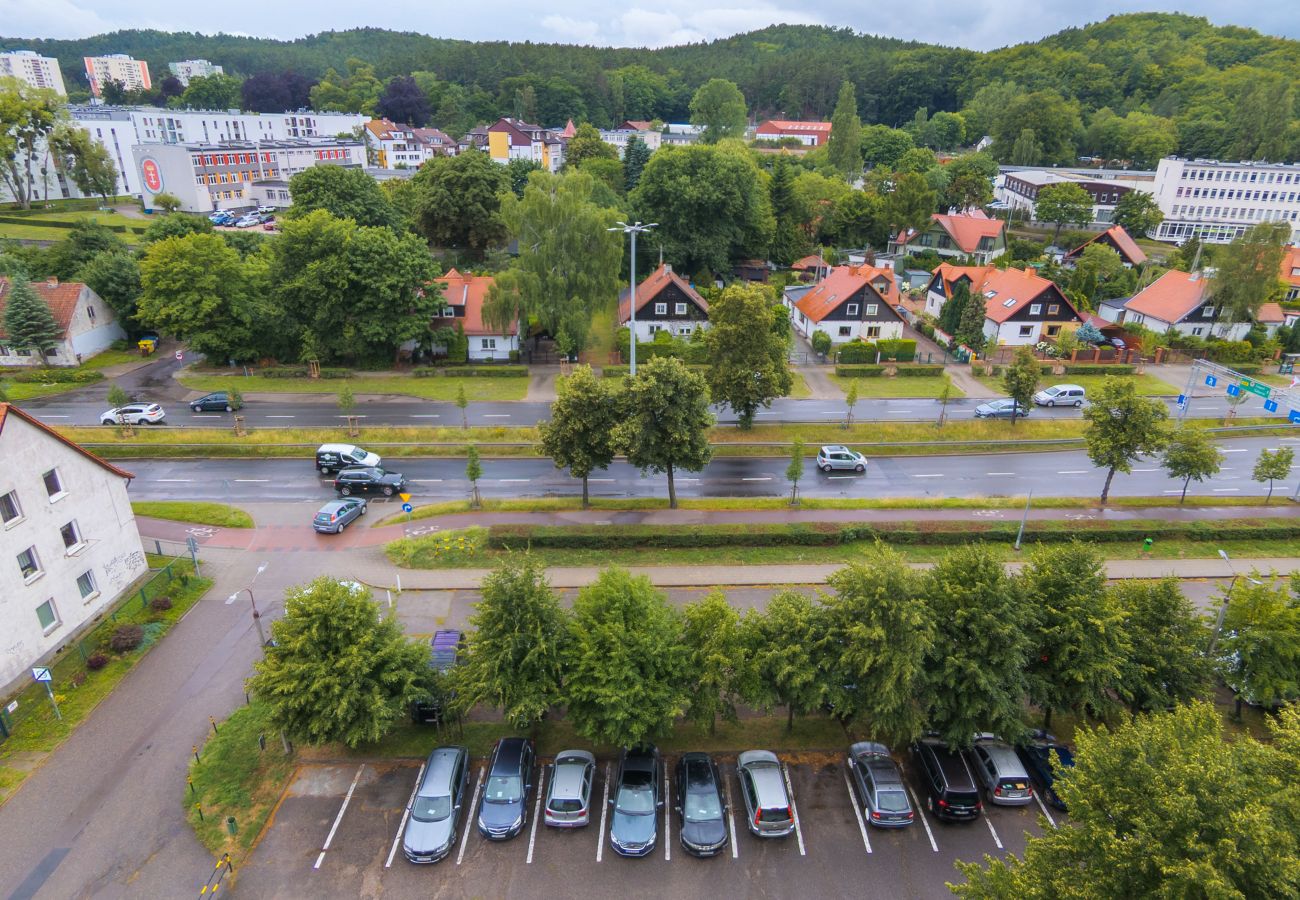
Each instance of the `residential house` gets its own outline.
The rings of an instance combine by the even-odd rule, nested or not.
[[[1260,306],[1255,316],[1256,323],[1263,327],[1267,335],[1271,337],[1276,333],[1278,329],[1287,323],[1287,314],[1278,302],[1266,302]],[[1291,313],[1292,320],[1299,314]]]
[[[1143,265],[1147,260],[1147,256],[1122,226],[1114,225],[1067,253],[1063,259],[1064,264],[1071,266],[1076,263],[1088,246],[1095,244],[1109,247],[1119,255],[1125,268],[1131,268]]]
[[[652,153],[660,148],[664,135],[658,130],[651,129],[649,122],[633,121],[622,122],[617,128],[610,130],[602,129],[599,133],[604,142],[616,148],[621,159],[624,155],[628,141],[633,137],[638,138]]]
[[[674,336],[687,339],[698,329],[706,328],[708,324],[709,306],[696,290],[667,264],[661,264],[652,274],[638,284],[636,294],[636,340],[640,343],[652,341],[657,332],[665,331]],[[633,311],[627,288],[620,295],[618,319],[620,327],[630,326]]]
[[[1171,330],[1181,334],[1207,339],[1242,340],[1250,328],[1250,323],[1227,323],[1223,321],[1223,311],[1213,300],[1211,286],[1213,281],[1202,272],[1191,273],[1171,269],[1132,297],[1103,301],[1099,306],[1099,314],[1108,321],[1118,324],[1136,324],[1161,333]]]
[[[1008,345],[1034,345],[1041,341],[1056,338],[1063,327],[1081,325],[1085,320],[1056,284],[1030,270],[1000,269],[994,266],[959,266],[945,263],[937,267],[927,288],[925,312],[937,317],[960,283],[965,282],[972,296],[981,296],[985,299],[986,316],[983,330],[986,337],[996,337],[998,343]]]
[[[387,170],[416,169],[426,161],[438,155],[454,155],[456,151],[456,142],[436,128],[417,128],[410,125],[395,123],[387,119],[370,119],[365,126],[365,136],[376,166]]]
[[[453,268],[435,282],[441,286],[446,304],[440,318],[433,321],[432,327],[436,329],[443,326],[462,329],[468,340],[468,361],[494,361],[509,360],[511,353],[520,351],[520,325],[517,320],[504,327],[492,326],[484,321],[483,308],[494,280],[493,276],[477,276],[461,273]]]
[[[0,402],[0,491],[0,694],[31,680],[30,668],[44,664],[101,617],[148,569],[127,491],[132,474],[90,453],[15,406]]]
[[[504,165],[513,159],[527,159],[552,172],[557,172],[563,166],[566,141],[556,132],[509,117],[503,117],[491,126],[473,129],[464,136],[458,146],[461,152],[474,148],[488,152],[493,160]]]
[[[791,311],[791,320],[797,332],[809,340],[815,331],[823,331],[829,335],[833,344],[841,344],[860,339],[870,341],[901,338],[905,319],[898,308],[900,297],[893,270],[863,265],[835,267],[817,284],[789,286],[783,293],[783,302]]]
[[[113,311],[87,284],[76,282],[59,282],[55,277],[44,281],[32,283],[32,287],[48,306],[61,332],[61,342],[46,353],[45,365],[71,367],[109,348],[115,341],[124,340],[126,336]],[[38,367],[41,363],[30,350],[21,350],[8,346],[3,328],[4,314],[11,285],[7,278],[0,277],[0,367]]]
[[[1285,247],[1280,269],[1280,278],[1286,284],[1285,300],[1290,301],[1300,300],[1300,247],[1294,246]]]
[[[818,255],[808,255],[794,262],[791,266],[791,270],[798,273],[807,280],[816,280],[826,276],[831,271],[832,267],[825,259]]]
[[[816,147],[825,145],[830,137],[832,126],[830,122],[782,120],[767,120],[758,125],[754,134],[755,139],[775,141],[790,138],[797,140],[806,147]]]
[[[1005,252],[1007,246],[1004,221],[992,218],[977,210],[966,214],[933,214],[931,223],[920,231],[910,229],[895,236],[889,243],[889,253],[898,255],[918,254],[930,249],[942,258],[970,258],[980,265],[985,265]]]

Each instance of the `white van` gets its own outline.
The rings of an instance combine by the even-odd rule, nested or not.
[[[358,446],[347,444],[325,444],[320,446],[316,452],[316,466],[321,474],[328,474],[352,466],[361,466],[372,467],[381,465],[381,457]]]

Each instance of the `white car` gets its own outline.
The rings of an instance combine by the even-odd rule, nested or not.
[[[274,206],[258,206],[256,212],[263,215],[270,214],[275,214],[278,210],[278,208]]]
[[[233,225],[237,228],[245,228],[257,226],[261,224],[261,218],[256,214],[246,214],[237,220]]]
[[[165,419],[165,413],[161,406],[155,403],[134,403],[108,410],[101,415],[99,422],[103,425],[132,424],[136,425],[159,424]]]
[[[1081,407],[1086,399],[1086,393],[1083,387],[1073,384],[1059,384],[1048,387],[1036,393],[1032,398],[1037,405],[1050,407],[1059,406],[1070,406]]]

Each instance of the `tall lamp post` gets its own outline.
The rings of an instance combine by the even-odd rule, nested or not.
[[[269,563],[264,562],[258,568],[247,586],[237,591],[229,597],[227,603],[232,603],[236,601],[240,593],[247,591],[250,596],[250,602],[252,606],[253,619],[259,636],[259,644],[263,651],[266,645],[266,641],[261,621],[261,617],[256,605],[252,586],[258,576],[268,567]]]
[[[620,231],[630,235],[631,246],[629,307],[630,311],[630,373],[634,378],[636,374],[636,347],[637,341],[635,312],[636,314],[636,242],[638,233],[645,233],[657,226],[657,223],[643,224],[637,221],[630,225],[620,220],[617,227],[606,229],[612,232]]]
[[[1237,580],[1242,576],[1236,571],[1228,554],[1225,550],[1219,548],[1218,553],[1228,566],[1233,576],[1216,616],[1216,620],[1207,654],[1212,657],[1215,648],[1225,619],[1228,605]],[[1247,580],[1256,585],[1263,584],[1259,580],[1246,575]]]

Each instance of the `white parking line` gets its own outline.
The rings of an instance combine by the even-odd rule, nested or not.
[[[920,805],[915,793],[910,785],[907,785],[908,792],[912,799],[913,807],[917,812],[924,827],[933,851],[937,853],[938,849],[933,833],[924,809]]]
[[[1089,470],[1062,470],[1057,472],[1057,474],[1065,475],[1080,474],[1087,474]]]
[[[734,815],[734,809],[732,803],[732,793],[730,780],[724,780],[726,794],[727,814],[731,851],[733,859],[738,858],[738,851]]]
[[[944,473],[931,473],[927,474],[913,474],[912,477],[921,478],[944,477]]]
[[[608,808],[609,792],[609,773],[610,769],[608,761],[604,771],[604,778],[600,820],[598,835],[598,844],[596,854],[596,861],[601,863],[604,844],[604,835]]]
[[[790,801],[792,815],[794,822],[795,831],[801,856],[806,856],[806,851],[796,803],[787,765],[783,763],[782,770],[787,790],[787,795]]]
[[[481,766],[466,819],[460,847],[455,864],[460,865],[463,859],[471,827],[471,819],[474,815],[478,804],[478,800],[484,777],[485,767]]]
[[[1039,806],[1041,811],[1053,828],[1057,828],[1057,824],[1040,797],[1039,793],[1036,789],[1033,793],[1033,795]]]
[[[329,832],[319,855],[313,867],[318,870],[322,863],[326,853],[339,826],[364,768],[364,763],[358,769],[347,792],[339,811]]]
[[[1004,849],[1003,845],[989,817],[986,812],[981,812],[981,816],[986,823],[998,849],[1000,850]]]
[[[545,785],[546,773],[546,768],[542,766],[540,775],[535,804],[534,818],[531,829],[526,860],[526,864],[531,864],[534,852],[535,840],[540,814],[540,806]]]
[[[412,788],[411,794],[401,819],[385,864],[385,868],[391,867],[395,853],[404,831],[405,826],[413,805],[413,801],[420,785],[424,770],[427,763],[422,763]]]
[[[849,795],[850,803],[855,815],[867,854],[872,854],[872,848],[868,836],[866,825],[849,777],[847,770],[843,772],[845,781],[846,789]]]
[[[664,776],[664,843],[665,861],[671,861],[671,837],[670,824],[671,794],[669,776],[667,769],[665,767]]]
[[[762,481],[764,482],[773,480],[771,476],[764,476],[762,477],[742,477],[742,481],[750,482],[753,481]]]

